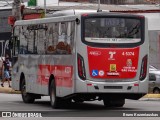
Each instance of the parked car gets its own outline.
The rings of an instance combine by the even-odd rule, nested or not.
[[[155,67],[151,65],[149,65],[149,93],[160,94],[160,70]]]

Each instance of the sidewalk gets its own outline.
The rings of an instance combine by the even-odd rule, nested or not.
[[[11,88],[9,88],[8,83],[9,82],[5,82],[4,85],[4,86],[3,88],[0,84],[0,93],[4,93],[13,94],[20,94],[20,91],[16,91]],[[0,83],[1,85],[1,81]],[[12,83],[11,84],[12,86]]]

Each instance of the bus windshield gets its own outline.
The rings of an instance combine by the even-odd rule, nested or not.
[[[86,18],[84,22],[84,40],[88,42],[101,43],[137,43],[141,41],[141,22],[139,19],[133,18]]]

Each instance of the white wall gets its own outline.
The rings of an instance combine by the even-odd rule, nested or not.
[[[155,30],[157,31],[152,30],[150,31],[149,32],[149,47],[150,45],[149,50],[150,54],[149,55],[149,64],[154,66],[159,69],[160,69],[160,53],[159,55],[160,51],[160,31]]]
[[[160,30],[160,13],[137,13],[140,15],[144,15],[148,20],[148,30]]]
[[[56,4],[58,4],[59,0],[46,0],[46,5],[48,6],[52,6]],[[37,5],[40,6],[44,6],[44,0],[37,0]]]

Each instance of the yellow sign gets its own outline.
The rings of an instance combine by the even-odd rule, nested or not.
[[[110,64],[110,72],[116,71],[116,64]]]

